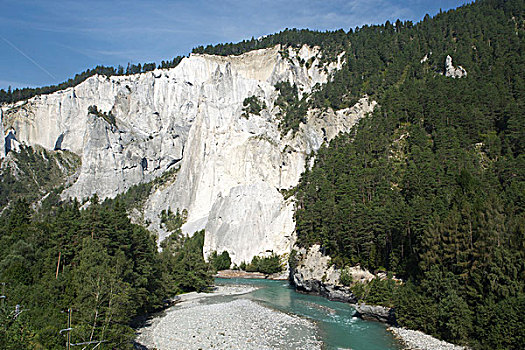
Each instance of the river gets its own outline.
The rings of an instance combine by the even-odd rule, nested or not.
[[[299,350],[347,349],[358,350],[374,350],[401,349],[400,345],[382,323],[366,321],[353,317],[354,309],[348,304],[330,301],[319,296],[297,293],[287,281],[281,281],[258,279],[215,279],[217,289],[212,293],[190,293],[181,295],[178,303],[162,312],[151,317],[137,332],[136,343],[142,345],[142,349],[179,350],[215,349],[232,350]]]
[[[314,321],[319,329],[318,334],[326,349],[378,350],[401,349],[400,345],[382,323],[366,321],[353,317],[354,309],[348,304],[330,301],[323,297],[299,293],[286,281],[280,281],[257,279],[216,279],[216,285],[247,285],[260,287],[256,290],[240,296],[227,296],[208,299],[210,303],[224,302],[240,298],[249,299],[276,310],[300,316]]]

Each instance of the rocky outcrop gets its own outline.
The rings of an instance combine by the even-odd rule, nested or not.
[[[340,68],[345,54],[340,54],[336,62],[321,64],[319,49],[304,46],[298,50],[290,48],[286,55],[281,54],[282,48],[277,46],[236,56],[191,55],[174,68],[127,76],[93,76],[77,86],[48,95],[37,96],[29,100],[2,107],[3,128],[15,130],[17,140],[25,144],[72,151],[82,157],[82,164],[77,181],[63,193],[64,197],[84,198],[97,193],[100,198],[112,197],[138,183],[151,181],[171,169],[177,168],[178,172],[169,184],[158,186],[145,203],[141,217],[163,239],[167,233],[160,226],[159,212],[166,209],[187,209],[188,219],[182,230],[189,234],[201,229],[206,229],[204,253],[227,250],[235,264],[250,260],[255,255],[288,254],[294,241],[293,203],[291,199],[286,200],[281,192],[296,185],[306,166],[306,156],[341,132],[349,131],[356,121],[374,109],[375,102],[363,97],[353,108],[337,111],[308,111],[308,121],[295,133],[280,135],[278,109],[274,103],[279,94],[273,86],[281,80],[297,85],[300,95],[310,92],[315,84],[327,82],[333,70]],[[259,115],[242,116],[244,98],[255,96],[267,106]],[[94,104],[100,113],[90,114],[87,109]],[[115,118],[114,122],[103,117],[110,112]],[[312,62],[307,66],[301,62]]]
[[[424,54],[426,55],[420,60],[421,65],[422,64],[428,61],[430,56],[432,55],[432,51],[431,50],[428,54]]]
[[[467,75],[467,71],[462,67],[461,66],[455,67],[454,66],[452,62],[452,57],[449,55],[447,55],[445,65],[445,76],[453,78],[459,78],[466,77]]]
[[[395,309],[377,305],[369,305],[362,303],[353,305],[356,311],[355,316],[366,320],[375,321],[386,323],[393,325],[396,325]]]
[[[5,133],[4,140],[4,156],[8,154],[7,153],[12,151],[17,152],[20,150],[20,144],[16,138],[16,131],[12,129],[11,129]]]
[[[330,264],[330,257],[322,254],[319,245],[314,245],[307,250],[304,248],[299,249],[295,257],[296,265],[291,267],[290,278],[297,290],[309,293],[318,294],[333,300],[351,303],[357,302],[357,300],[349,288],[340,284],[341,271]]]
[[[335,268],[330,262],[330,257],[323,254],[320,245],[312,245],[308,250],[304,248],[300,248],[292,258],[293,260],[290,272],[290,279],[299,291],[310,293],[318,294],[333,300],[345,302],[353,304],[356,311],[355,316],[368,320],[376,321],[396,325],[394,309],[386,307],[373,305],[369,305],[362,303],[357,304],[357,299],[353,294],[350,288],[341,284],[341,273],[346,273],[354,283],[367,283],[376,278],[381,278],[358,266],[351,267],[347,267],[343,270]]]

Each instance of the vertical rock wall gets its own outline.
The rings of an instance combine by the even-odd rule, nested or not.
[[[238,56],[191,55],[173,69],[161,70],[130,76],[92,77],[75,87],[8,106],[3,106],[3,127],[15,129],[17,140],[30,145],[37,144],[49,149],[59,148],[73,151],[82,157],[82,165],[77,181],[63,193],[64,197],[84,198],[96,193],[102,198],[115,196],[135,184],[150,181],[174,166],[179,168],[175,181],[153,192],[143,208],[143,216],[163,239],[167,233],[160,227],[159,213],[166,208],[188,210],[188,220],[182,229],[189,234],[201,229],[206,229],[204,253],[227,250],[236,264],[250,260],[255,255],[288,253],[294,241],[293,201],[285,200],[280,191],[296,186],[305,167],[306,156],[339,133],[348,131],[356,121],[374,108],[375,103],[364,98],[353,108],[335,112],[309,111],[308,122],[296,133],[282,136],[278,128],[278,108],[274,106],[278,94],[273,85],[284,80],[297,85],[301,94],[310,92],[314,85],[328,81],[330,72],[340,67],[344,56],[340,55],[337,61],[328,65],[320,63],[321,54],[318,49],[304,46],[299,50],[290,49],[286,58],[280,54],[280,46],[272,48],[254,51]],[[258,115],[242,116],[244,99],[254,95],[268,107]],[[96,105],[99,111],[116,116],[114,125],[101,115],[88,113],[88,106]],[[313,61],[309,68],[299,62]]]

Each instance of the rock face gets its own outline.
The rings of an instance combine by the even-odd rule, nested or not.
[[[313,245],[307,250],[303,248],[299,249],[296,258],[298,262],[296,266],[291,269],[291,279],[298,290],[309,293],[313,293],[321,295],[333,300],[351,303],[357,302],[357,300],[349,288],[342,285],[340,282],[341,271],[330,265],[330,257],[322,254],[319,245]]]
[[[170,70],[161,72],[165,75],[156,77],[151,73],[129,76],[106,77],[94,76],[75,87],[47,95],[37,96],[27,101],[4,107],[3,123],[6,130],[10,128],[16,130],[16,140],[29,145],[39,145],[51,150],[57,148],[68,150],[81,156],[83,165],[79,178],[62,196],[67,197],[76,197],[80,199],[96,193],[102,198],[113,197],[136,183],[150,181],[168,168],[174,159],[180,159],[190,125],[190,118],[185,114],[184,97],[174,93],[177,88],[170,83],[170,77],[181,74]],[[111,111],[117,116],[116,126],[110,125],[106,120],[88,113],[88,108],[95,104],[103,112]],[[148,161],[148,169],[142,169],[141,163],[144,158]]]
[[[289,201],[284,201],[282,196],[277,189],[264,182],[258,182],[253,184],[248,184],[232,187],[226,195],[219,194],[212,206],[206,226],[206,232],[212,232],[216,233],[205,236],[204,254],[207,255],[216,250],[220,251],[225,250],[229,251],[233,262],[250,261],[255,254],[260,255],[270,254],[274,252],[283,253],[289,251],[292,242],[292,233],[294,229],[293,212],[293,204]],[[256,241],[257,246],[253,247]]]
[[[40,145],[48,149],[65,149],[82,156],[82,164],[77,181],[63,193],[64,197],[84,198],[97,193],[100,198],[113,197],[136,184],[150,181],[172,168],[178,168],[176,179],[169,184],[158,188],[150,196],[143,209],[143,218],[162,239],[168,234],[160,226],[159,212],[168,208],[188,211],[188,220],[182,229],[189,234],[201,229],[206,229],[204,253],[227,250],[235,264],[250,260],[253,256],[273,253],[282,254],[289,252],[294,241],[293,202],[284,198],[280,191],[295,186],[305,168],[306,156],[339,133],[349,131],[357,120],[373,110],[376,103],[363,97],[353,108],[337,111],[308,111],[308,123],[301,125],[299,132],[282,136],[279,130],[278,107],[273,106],[278,95],[274,85],[281,80],[297,85],[300,94],[309,93],[314,85],[328,81],[331,72],[342,65],[343,53],[334,64],[320,64],[321,54],[318,49],[304,46],[299,50],[290,48],[287,55],[280,55],[281,47],[253,51],[240,56],[191,55],[174,68],[129,76],[94,76],[72,88],[2,107],[3,130],[15,130],[17,141],[30,145]],[[254,95],[268,107],[258,115],[242,116],[244,99]],[[103,113],[111,112],[116,120],[114,124],[102,116],[88,113],[88,108],[93,104]],[[299,62],[313,61],[309,68]]]
[[[457,68],[453,66],[452,61],[452,57],[449,55],[447,55],[445,65],[445,76],[455,78],[460,78],[465,77],[467,76],[467,72],[463,67],[459,66]]]
[[[390,324],[395,326],[396,322],[395,313],[394,309],[382,306],[376,305],[369,305],[361,303],[354,305],[356,312],[355,316],[367,320],[376,321]]]
[[[357,304],[357,299],[353,294],[349,287],[344,286],[340,281],[342,270],[336,268],[330,264],[330,257],[322,253],[319,245],[313,245],[307,250],[304,248],[299,249],[295,257],[296,265],[290,270],[290,278],[293,282],[298,290],[321,295],[333,300],[351,303],[356,310],[355,316],[368,320],[376,321],[396,325],[394,309],[382,306],[370,305],[362,303]],[[348,274],[354,283],[367,283],[376,278],[382,278],[380,275],[376,276],[358,266],[347,268],[343,271]]]

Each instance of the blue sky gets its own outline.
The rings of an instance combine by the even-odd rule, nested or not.
[[[153,0],[149,1],[127,0],[123,1],[75,0],[0,0],[0,88],[50,85],[64,81],[75,74],[100,64],[115,66],[119,64],[157,62],[188,54],[194,46],[226,42],[234,42],[277,32],[286,28],[307,28],[319,30],[347,29],[366,24],[375,24],[398,19],[418,21],[427,13],[431,15],[470,2],[465,0],[348,0],[344,1],[292,0],[233,0],[203,1]]]

